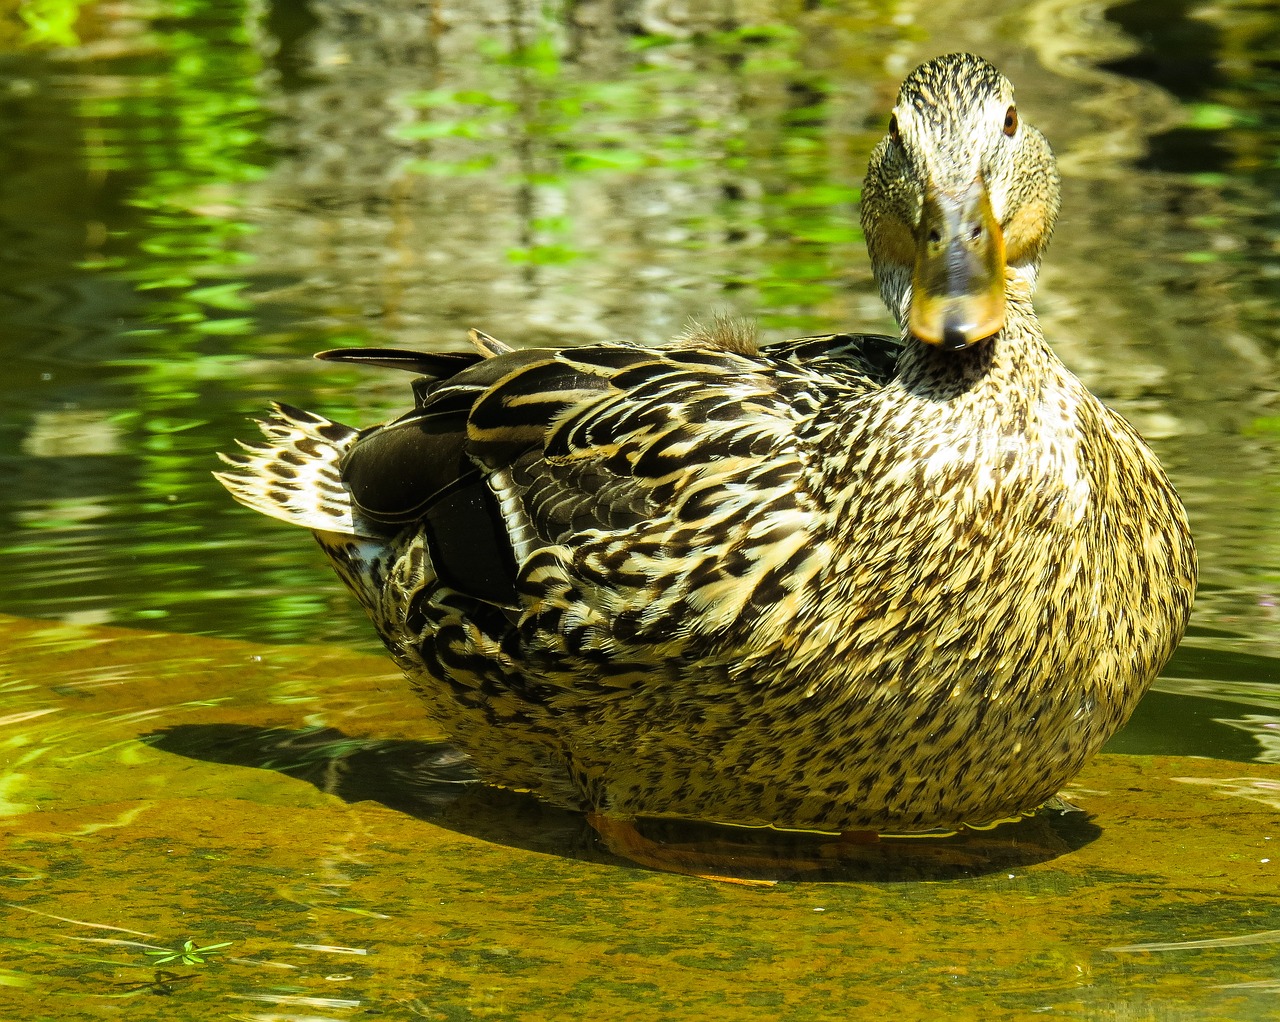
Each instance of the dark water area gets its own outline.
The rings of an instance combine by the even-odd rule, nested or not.
[[[1280,17],[1267,0],[1088,3],[635,2],[54,1],[0,5],[0,610],[4,618],[0,715],[0,834],[6,829],[11,913],[0,987],[63,999],[42,1018],[97,1017],[179,997],[221,1013],[234,990],[240,1018],[363,1017],[552,1017],[599,995],[615,1017],[665,1018],[728,1002],[738,1017],[828,1018],[861,1004],[920,1018],[946,997],[960,1017],[1263,1018],[1278,1010],[1280,917],[1268,852],[1280,799]],[[1070,367],[1149,437],[1187,504],[1201,559],[1201,587],[1188,638],[1130,723],[1076,788],[1111,831],[1053,838],[1052,852],[976,878],[941,908],[932,882],[798,884],[773,903],[624,868],[596,847],[579,819],[476,795],[446,759],[358,609],[305,536],[234,506],[209,472],[273,398],[365,426],[403,410],[410,396],[399,374],[320,365],[313,351],[356,344],[463,350],[468,326],[515,344],[572,344],[613,337],[660,342],[716,310],[756,318],[764,340],[828,330],[892,330],[874,289],[856,216],[862,173],[903,73],[930,54],[968,48],[992,58],[1018,86],[1020,110],[1052,140],[1063,170],[1063,213],[1036,296],[1046,334]],[[146,945],[178,946],[189,936],[232,948],[139,971]],[[1021,831],[965,853],[1008,864],[1004,848],[1050,839]],[[107,920],[92,893],[98,885],[134,900]],[[210,984],[218,956],[231,953],[246,979]],[[187,928],[174,890],[208,896]],[[91,960],[115,961],[84,1001]],[[808,975],[813,999],[783,980]]]

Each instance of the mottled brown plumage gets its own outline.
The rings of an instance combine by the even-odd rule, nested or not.
[[[313,531],[439,723],[489,781],[616,820],[653,816],[824,830],[914,831],[991,823],[1040,806],[1123,724],[1182,636],[1195,587],[1195,558],[1182,506],[1154,456],[1128,424],[1093,398],[1044,343],[1030,297],[1058,205],[1057,177],[1047,142],[1015,115],[1011,85],[983,59],[961,54],[931,60],[908,77],[867,175],[862,218],[881,291],[904,326],[902,340],[847,334],[756,347],[751,333],[715,325],[657,351],[621,343],[515,351],[481,336],[477,356],[357,350],[328,356],[413,370],[416,408],[394,423],[359,432],[283,405],[264,424],[268,440],[235,457],[222,479],[240,501]]]

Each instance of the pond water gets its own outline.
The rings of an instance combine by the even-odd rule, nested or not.
[[[609,0],[311,0],[45,0],[0,12],[0,616],[0,824],[5,858],[0,982],[18,1017],[67,1019],[115,1014],[235,1018],[716,1017],[821,1019],[869,1010],[979,1018],[1238,1019],[1280,1015],[1280,825],[1280,18],[1270,0],[986,3]],[[236,507],[209,475],[214,458],[273,397],[365,425],[403,408],[408,392],[396,374],[320,366],[311,352],[350,343],[462,349],[470,325],[514,343],[573,343],[614,336],[658,342],[714,309],[756,317],[766,338],[852,327],[887,330],[855,222],[861,174],[902,74],[924,57],[955,48],[985,53],[1016,82],[1022,113],[1048,133],[1063,166],[1064,206],[1037,302],[1047,334],[1071,367],[1150,438],[1187,503],[1201,557],[1201,589],[1187,640],[1127,728],[1069,792],[1087,810],[935,853],[876,852],[818,879],[751,891],[636,870],[600,851],[581,819],[476,787],[426,723],[362,617],[307,538]],[[184,940],[229,946],[182,960]]]

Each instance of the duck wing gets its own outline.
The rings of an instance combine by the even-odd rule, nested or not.
[[[416,408],[392,422],[362,432],[345,452],[340,471],[359,514],[391,532],[416,522],[424,533],[440,581],[470,598],[513,609],[521,605],[519,578],[536,551],[558,547],[566,557],[595,556],[575,569],[607,585],[626,582],[634,569],[647,578],[684,557],[692,571],[706,557],[730,557],[749,535],[759,547],[796,528],[794,517],[811,511],[804,481],[803,425],[817,414],[831,388],[876,390],[892,376],[897,341],[863,335],[839,335],[786,342],[751,354],[712,348],[649,349],[618,343],[571,348],[503,351],[487,358],[466,355],[467,366],[441,380],[439,355],[414,353],[361,353],[344,360],[430,371],[436,378],[415,381]]]

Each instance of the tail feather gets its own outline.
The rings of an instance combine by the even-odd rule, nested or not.
[[[275,403],[268,417],[258,422],[266,441],[238,442],[243,453],[218,454],[229,470],[213,473],[238,502],[271,517],[316,531],[357,536],[376,536],[355,510],[348,490],[341,480],[340,461],[359,431],[291,406]]]

